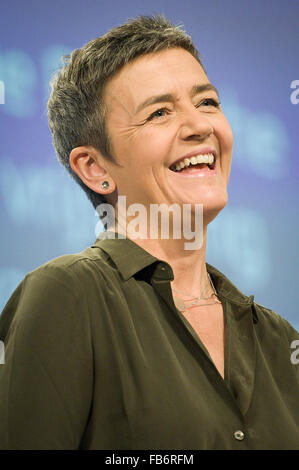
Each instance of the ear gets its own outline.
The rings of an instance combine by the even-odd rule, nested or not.
[[[87,186],[95,192],[105,195],[114,192],[116,188],[116,184],[107,171],[102,165],[105,160],[99,152],[95,148],[86,146],[81,146],[73,149],[71,152],[69,157],[71,166],[73,170],[85,184]],[[109,182],[109,188],[102,188],[102,184],[105,180]]]

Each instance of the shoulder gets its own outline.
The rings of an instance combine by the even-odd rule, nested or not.
[[[217,291],[226,299],[234,304],[241,305],[250,306],[252,311],[253,316],[255,323],[259,325],[259,328],[262,332],[265,328],[270,333],[271,331],[276,334],[290,337],[295,336],[299,337],[299,334],[291,324],[281,315],[271,309],[260,304],[254,301],[254,295],[247,296],[231,282],[232,281],[220,271],[206,262],[208,271],[211,275]]]
[[[80,253],[64,255],[51,260],[28,273],[12,294],[0,316],[0,337],[5,337],[10,327],[26,323],[37,325],[41,322],[48,324],[55,322],[59,324],[71,322],[88,320],[90,299],[94,302],[96,296],[100,302],[100,296],[106,284],[105,280],[108,276],[109,265],[101,254],[100,250],[94,250],[90,247]]]
[[[298,384],[299,376],[299,332],[284,318],[272,310],[264,306],[254,302],[253,305],[258,317],[258,321],[255,327],[259,344],[264,356],[269,364],[273,363],[273,368],[280,376],[282,373],[285,378],[289,370],[292,376],[295,376]]]
[[[39,286],[42,290],[55,288],[57,291],[62,290],[66,293],[70,293],[76,297],[85,291],[86,286],[92,284],[92,282],[103,283],[108,271],[110,267],[105,258],[105,254],[98,250],[93,250],[91,246],[81,252],[72,254],[66,254],[50,260],[37,268],[29,272],[22,281],[22,288],[27,287],[33,283],[36,289]]]
[[[296,339],[299,339],[299,333],[283,316],[268,308],[256,302],[253,302],[253,307],[257,315],[259,325],[264,331],[265,329],[265,334],[272,332],[277,338],[281,340],[285,339],[289,342]]]

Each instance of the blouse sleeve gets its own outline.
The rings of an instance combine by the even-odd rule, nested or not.
[[[30,273],[16,290],[10,299],[0,317],[0,340],[4,343],[5,353],[5,363],[0,365],[0,449],[78,449],[88,418],[92,400],[93,378],[93,364],[91,331],[87,308],[80,292],[78,281],[69,273],[60,269],[48,267],[39,269]]]

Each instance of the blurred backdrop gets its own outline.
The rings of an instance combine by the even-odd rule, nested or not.
[[[0,8],[0,194],[1,246],[0,275],[0,312],[17,285],[27,273],[48,260],[63,254],[80,251],[95,241],[98,217],[83,192],[57,162],[47,123],[46,103],[49,93],[49,78],[59,65],[60,57],[130,18],[143,14],[164,13],[174,24],[182,24],[194,40],[210,80],[219,89],[222,106],[234,132],[234,146],[228,205],[209,227],[207,261],[222,271],[247,295],[254,294],[257,302],[274,310],[299,330],[298,299],[298,253],[297,249],[298,207],[299,27],[299,2],[295,0],[217,0],[154,0],[141,2],[137,0],[86,0],[18,1],[3,2]]]

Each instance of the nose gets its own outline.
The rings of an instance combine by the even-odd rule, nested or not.
[[[180,137],[184,140],[194,140],[192,139],[203,140],[215,131],[214,130],[209,118],[206,114],[202,112],[192,104],[182,112],[181,118]]]

